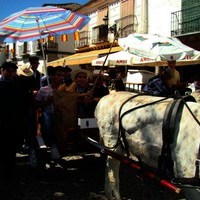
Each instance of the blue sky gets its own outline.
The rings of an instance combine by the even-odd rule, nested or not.
[[[0,0],[0,9],[1,7],[0,16],[0,21],[11,14],[15,12],[16,12],[20,11],[28,7],[39,7],[43,5],[43,4],[58,3],[75,3],[84,4],[88,2],[90,0],[6,0]]]

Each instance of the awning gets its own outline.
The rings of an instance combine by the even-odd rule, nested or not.
[[[76,53],[72,55],[50,62],[48,62],[48,65],[54,66],[61,65],[61,66],[66,65],[76,65],[87,64],[91,64],[92,62],[92,60],[96,59],[102,54],[104,55],[108,53],[109,52],[109,48],[104,49],[97,50],[81,53]],[[123,50],[121,46],[120,48],[119,46],[117,47],[112,47],[111,52],[117,52]]]
[[[140,67],[157,67],[155,66],[160,67],[168,66],[167,61],[154,61],[150,62],[146,62],[134,63],[136,64],[132,63],[131,66]],[[199,60],[194,60],[190,59],[192,60],[177,60],[176,62],[176,66],[187,66],[196,65],[200,65],[200,60],[198,59]]]
[[[103,66],[104,63],[104,66],[118,66],[116,65],[124,66],[131,65],[131,62],[134,57],[135,56],[127,51],[119,51],[114,53],[113,53],[107,56],[104,56],[93,60],[92,62],[92,66]],[[105,59],[107,58],[107,60]],[[105,61],[106,60],[106,63]]]

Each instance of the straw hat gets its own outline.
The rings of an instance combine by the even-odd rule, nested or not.
[[[88,77],[91,73],[90,71],[83,69],[77,69],[75,70],[70,73],[71,75],[72,80],[74,81],[79,73],[83,73],[87,75],[87,79]]]
[[[34,73],[32,69],[30,68],[32,67],[26,64],[23,64],[23,65],[19,67],[17,71],[18,75],[28,76],[32,76]]]

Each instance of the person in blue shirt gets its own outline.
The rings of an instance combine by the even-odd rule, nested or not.
[[[171,83],[170,79],[171,80],[175,78],[174,75],[173,70],[172,72],[171,68],[167,68],[163,70],[163,72],[149,79],[148,83],[144,86],[143,91],[148,93],[152,95],[160,96],[164,96],[173,95],[174,93],[175,86],[168,83]]]
[[[150,79],[149,79],[148,83],[144,86],[143,91],[148,93],[152,95],[159,96],[167,96],[182,95],[186,95],[186,93],[190,93],[191,91],[190,89],[186,87],[186,84],[180,82],[180,78],[174,70],[173,68],[167,67],[161,73],[161,74],[155,76]]]

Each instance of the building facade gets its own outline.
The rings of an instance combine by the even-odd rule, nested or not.
[[[200,41],[200,1],[198,0],[182,0],[182,2],[181,9],[177,10],[176,11],[171,13],[171,35],[175,37],[177,37],[185,44],[195,49],[200,50],[200,46],[198,41]]]
[[[199,50],[200,48],[197,41],[198,41],[200,37],[199,15],[200,4],[199,0],[182,0],[178,1],[170,0],[111,0],[106,1],[102,0],[90,0],[86,4],[73,6],[70,3],[70,8],[66,7],[66,4],[54,4],[54,6],[61,6],[89,16],[91,19],[89,23],[81,30],[75,34],[67,35],[67,39],[63,40],[62,36],[56,37],[52,39],[47,38],[45,43],[46,49],[47,61],[52,65],[60,65],[62,64],[79,66],[90,65],[92,60],[96,58],[101,57],[108,53],[110,47],[112,44],[112,52],[122,50],[118,45],[117,38],[121,37],[125,37],[131,33],[137,32],[140,33],[161,34],[161,35],[178,37],[185,44]],[[39,51],[38,42],[31,42],[27,44],[23,43],[10,44],[7,50],[10,58],[14,57],[21,58],[27,54],[34,54]]]
[[[89,23],[79,32],[80,37],[79,41],[75,41],[76,52],[78,56],[77,58],[77,62],[74,61],[74,56],[66,58],[66,62],[68,65],[72,65],[71,59],[73,59],[73,63],[79,64],[83,64],[81,57],[89,56],[88,52],[91,52],[91,56],[95,50],[100,50],[105,49],[106,51],[104,53],[100,52],[96,52],[96,58],[101,57],[105,55],[109,51],[109,47],[112,45],[112,49],[118,46],[117,38],[121,37],[125,37],[131,33],[137,32],[142,33],[159,34],[169,36],[171,35],[171,13],[181,9],[181,1],[165,0],[160,1],[158,0],[110,0],[106,1],[100,0],[92,0],[78,9],[76,11],[89,16],[91,19]],[[86,64],[91,64],[92,57],[88,59]]]

